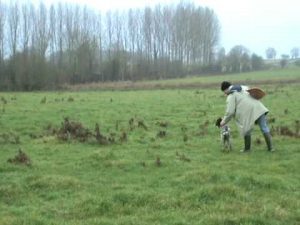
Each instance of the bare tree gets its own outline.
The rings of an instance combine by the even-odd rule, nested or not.
[[[79,31],[79,35],[80,37],[77,49],[76,50],[77,64],[78,66],[76,72],[79,76],[81,80],[85,81],[89,81],[93,80],[93,74],[96,69],[97,53],[98,53],[97,46],[96,32],[97,24],[93,22],[96,21],[96,16],[93,11],[90,10],[85,6],[81,12],[81,21],[79,21],[80,30]]]
[[[270,47],[266,49],[266,55],[267,59],[275,59],[276,57],[276,50],[274,48]]]
[[[240,72],[247,71],[249,68],[251,64],[251,63],[249,55],[249,50],[245,47],[241,45],[236,45],[238,46],[234,46],[230,51],[227,57],[227,72]]]
[[[4,37],[5,26],[4,28],[5,24],[5,13],[6,9],[5,8],[5,4],[4,6],[0,0],[0,68],[3,63],[4,55],[4,48],[5,50],[4,42],[5,42],[4,40],[5,36]]]
[[[142,9],[131,9],[127,12],[115,11],[108,11],[103,18],[92,9],[72,4],[58,3],[47,8],[43,1],[38,5],[25,3],[20,6],[14,0],[9,4],[3,4],[0,0],[0,63],[7,66],[7,86],[26,89],[50,87],[50,85],[68,82],[81,82],[115,80],[164,78],[178,76],[189,73],[199,73],[201,69],[212,64],[219,38],[219,26],[217,18],[212,10],[198,6],[192,3],[182,2],[177,5],[157,5],[153,8],[149,7]],[[246,67],[247,55],[243,55],[240,59],[243,71]]]
[[[9,21],[9,40],[10,44],[11,54],[13,57],[16,55],[18,40],[19,35],[18,35],[20,24],[20,13],[18,4],[15,2],[16,3],[11,2],[11,3],[8,10],[9,12],[8,23]]]
[[[21,26],[22,31],[20,37],[21,37],[22,45],[22,50],[25,56],[26,55],[28,54],[29,46],[30,34],[32,33],[31,30],[33,27],[31,23],[32,21],[30,18],[30,5],[26,4],[23,4],[22,7],[22,28]]]
[[[29,53],[30,37],[32,35],[33,23],[32,25],[33,20],[31,18],[30,12],[33,5],[25,4],[24,3],[21,7],[21,24],[20,31],[21,29],[20,41],[22,46],[21,49],[22,59],[18,61],[18,62],[15,66],[19,69],[16,79],[19,80],[20,85],[26,90],[30,90],[30,70],[30,66],[31,62]]]
[[[297,59],[298,58],[300,53],[300,49],[296,47],[294,47],[291,51],[291,58],[293,59]]]
[[[55,56],[57,49],[56,43],[57,29],[57,16],[55,8],[55,6],[53,5],[50,6],[49,15],[49,37],[50,55],[50,61],[52,65],[55,65]]]
[[[213,11],[207,8],[206,8],[205,12],[206,14],[205,16],[207,20],[205,26],[204,34],[205,34],[204,48],[203,59],[203,65],[209,65],[212,63],[213,55],[215,49],[214,49],[217,45],[219,41],[220,28],[218,19],[217,18]]]
[[[19,35],[20,23],[20,12],[18,4],[16,3],[11,2],[8,9],[8,16],[9,14],[8,20],[8,24],[9,34],[8,38],[10,54],[10,58],[9,73],[9,77],[10,83],[9,81],[10,88],[15,89],[17,86],[17,75],[16,66],[17,64],[16,59],[17,47],[19,39],[18,40]]]
[[[55,41],[58,48],[59,53],[58,54],[58,67],[61,71],[63,67],[64,56],[63,54],[65,47],[65,37],[64,39],[65,33],[65,12],[63,8],[62,3],[58,3],[57,8],[57,29],[56,27],[57,32],[55,34]]]
[[[148,62],[150,62],[151,58],[152,48],[153,47],[152,44],[153,26],[152,10],[150,7],[146,7],[144,11],[143,31],[144,42],[144,46],[145,52]]]
[[[177,58],[180,62],[184,62],[185,60],[185,50],[187,45],[186,40],[186,36],[188,33],[187,28],[188,30],[187,22],[187,18],[188,16],[184,6],[182,5],[183,3],[177,5],[175,14],[174,19],[174,43],[176,50],[177,48],[176,60]]]
[[[135,15],[134,16],[134,11],[131,9],[129,9],[128,14],[128,34],[130,43],[129,47],[129,51],[131,55],[132,56],[133,56],[136,49],[137,35],[138,35],[137,28],[137,19]]]
[[[94,73],[97,78],[96,80],[99,81],[99,80],[104,81],[104,75],[102,71],[103,70],[102,66],[103,62],[103,41],[103,30],[102,19],[102,15],[100,11],[96,16],[95,21],[95,36],[97,44],[98,56],[98,60],[97,71]]]
[[[7,75],[4,71],[4,59],[5,51],[4,53],[5,47],[5,35],[4,37],[5,31],[5,13],[6,9],[5,8],[5,4],[4,6],[0,0],[0,89],[3,89],[7,87],[8,86],[8,82]]]
[[[264,63],[263,58],[255,54],[252,54],[251,58],[251,62],[252,70],[259,70],[263,69],[264,65]]]
[[[110,11],[109,10],[106,14],[106,27],[107,41],[108,57],[110,60],[111,56],[111,50],[113,43],[113,33],[112,16],[112,12]]]

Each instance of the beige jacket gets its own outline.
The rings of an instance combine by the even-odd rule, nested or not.
[[[247,91],[244,90],[240,92],[234,92],[228,95],[226,100],[227,104],[226,112],[223,121],[224,124],[228,123],[232,117],[235,117],[235,119],[240,130],[241,135],[244,136],[247,132],[251,130],[254,125],[255,121],[263,114],[265,114],[269,111],[260,101],[255,99],[251,97]]]

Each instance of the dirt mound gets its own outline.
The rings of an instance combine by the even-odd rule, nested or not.
[[[20,149],[19,148],[18,154],[13,158],[8,159],[7,162],[17,164],[23,164],[29,166],[31,166],[31,161],[28,155]]]
[[[76,121],[72,121],[67,118],[64,118],[64,120],[61,124],[61,127],[58,129],[53,129],[52,127],[48,128],[53,134],[57,136],[58,139],[63,141],[74,140],[78,140],[81,142],[85,142],[92,138],[95,138],[98,143],[102,145],[111,144],[115,143],[116,141],[116,133],[111,133],[107,135],[107,136],[100,132],[100,127],[98,123],[95,124],[95,128],[94,131],[84,127],[82,123]],[[123,131],[120,135],[119,140],[121,142],[123,142],[127,140],[127,133]]]
[[[218,89],[220,84],[219,81],[211,82],[200,82],[202,81],[194,82],[182,82],[179,79],[178,83],[169,83],[165,82],[165,83],[141,81],[137,82],[132,82],[128,81],[124,82],[114,82],[94,83],[90,83],[74,85],[68,85],[64,86],[65,89],[73,91],[84,90],[146,90],[169,89],[179,89],[202,88],[200,89],[209,88],[214,88]],[[295,79],[277,80],[251,80],[247,81],[247,85],[252,85],[279,84],[283,84],[300,83],[300,78]],[[235,80],[235,83],[243,83],[245,80]],[[211,76],[213,75],[208,75]]]
[[[297,138],[300,138],[300,127],[299,122],[297,119],[295,122],[295,131],[290,127],[285,125],[274,127],[273,125],[271,128],[271,132],[274,136],[276,134],[281,136],[285,136]]]
[[[70,121],[68,118],[64,118],[64,120],[61,125],[60,129],[58,130],[57,135],[58,139],[66,141],[67,140],[72,139],[76,139],[82,142],[88,141],[87,140],[88,138],[92,136],[92,134],[90,130],[86,128],[79,122],[74,121]]]

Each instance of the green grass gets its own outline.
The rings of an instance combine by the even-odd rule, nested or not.
[[[258,127],[253,130],[253,152],[249,154],[239,154],[243,144],[234,122],[230,123],[233,137],[234,149],[231,153],[220,152],[219,131],[214,125],[215,118],[223,115],[225,107],[225,99],[219,89],[208,89],[170,90],[55,92],[21,93],[0,93],[7,103],[1,102],[0,123],[0,224],[30,225],[35,224],[47,225],[106,224],[168,224],[172,225],[201,224],[208,225],[231,224],[255,225],[282,224],[300,224],[299,138],[279,135],[275,131],[274,144],[277,151],[273,155],[267,152]],[[270,110],[269,118],[275,118],[275,122],[269,125],[275,128],[286,126],[295,131],[295,122],[300,116],[299,105],[300,83],[266,85],[262,86],[269,94],[262,100]],[[105,135],[115,133],[116,143],[101,146],[92,136],[86,143],[76,140],[62,141],[52,134],[49,127],[60,129],[64,116],[79,122],[93,132],[95,123],[99,123],[101,132]],[[7,159],[15,157],[20,147],[31,159],[32,165],[28,166],[8,163]],[[274,72],[274,79],[286,79],[288,71]],[[118,138],[122,132],[127,132],[127,142],[120,142]],[[255,76],[265,79],[273,79],[267,72]],[[136,125],[140,119],[146,124],[147,130]],[[210,77],[214,82],[222,81],[224,77]],[[134,118],[134,128],[130,129],[128,121]],[[241,80],[252,79],[250,73],[248,78],[234,75]],[[167,136],[161,137],[156,135],[161,131],[165,131]],[[167,127],[161,127],[159,123],[167,123]],[[159,156],[161,164],[156,163]],[[47,101],[41,103],[45,96]],[[256,139],[261,139],[261,145]]]
[[[237,81],[250,81],[269,80],[267,79],[275,80],[279,80],[283,79],[288,80],[299,79],[300,77],[300,68],[298,67],[289,67],[291,68],[284,69],[268,70],[262,71],[256,72],[258,71],[243,73],[230,74],[222,75],[218,75],[204,76],[197,76],[181,79],[174,79],[163,81],[165,83],[176,83],[180,82],[181,83],[192,83],[197,82],[205,84],[206,83],[212,83],[216,82],[218,83],[220,82],[220,78],[224,80]],[[163,83],[160,81],[151,81],[154,83]]]
[[[276,69],[243,73],[230,74],[214,75],[188,76],[188,77],[164,80],[138,81],[134,82],[128,81],[113,82],[97,83],[91,83],[75,85],[70,86],[70,85],[65,86],[65,89],[72,91],[80,91],[103,90],[127,90],[168,89],[206,88],[212,88],[216,89],[219,88],[220,82],[223,80],[229,80],[233,82],[240,83],[246,83],[255,86],[262,84],[279,83],[283,78],[286,83],[300,82],[300,67],[290,66],[289,68],[281,69]]]

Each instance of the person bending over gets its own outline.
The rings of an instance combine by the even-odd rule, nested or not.
[[[249,152],[251,149],[251,131],[254,125],[254,124],[258,124],[264,136],[267,146],[268,151],[273,152],[272,139],[269,128],[267,124],[267,120],[266,116],[269,111],[262,103],[262,102],[250,96],[249,92],[247,92],[248,88],[247,86],[239,85],[233,85],[227,81],[223,81],[221,84],[221,89],[227,97],[226,101],[227,105],[225,114],[220,124],[222,126],[224,126],[234,117],[236,121],[239,128],[241,134],[244,138],[244,149],[241,150],[241,152]]]

